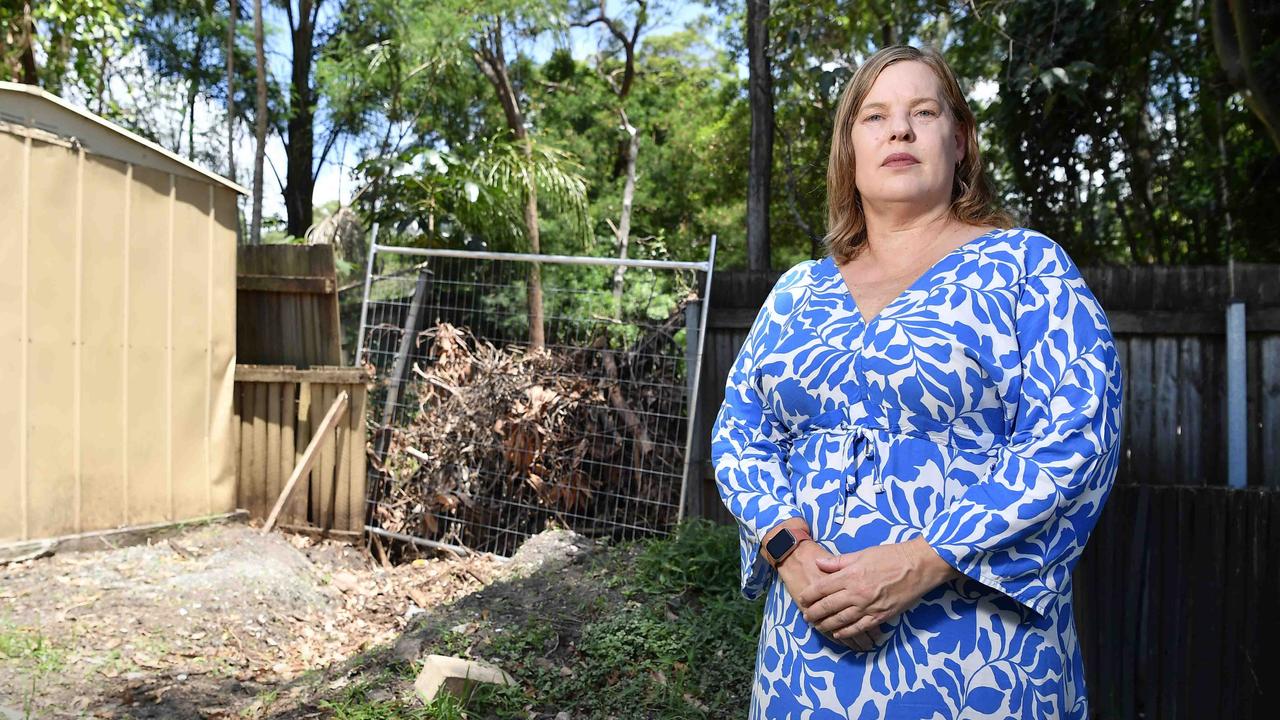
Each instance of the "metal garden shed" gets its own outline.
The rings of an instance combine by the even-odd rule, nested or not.
[[[234,510],[236,491],[233,391],[236,359],[235,337],[237,196],[245,189],[105,120],[32,86],[0,82],[0,403],[0,544],[204,517]]]

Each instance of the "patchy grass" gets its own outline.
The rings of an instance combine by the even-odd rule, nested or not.
[[[0,661],[11,663],[21,671],[20,677],[24,685],[18,693],[24,717],[32,717],[35,699],[40,693],[44,678],[48,675],[60,672],[65,668],[65,651],[47,638],[37,630],[18,626],[6,619],[0,618]]]
[[[412,682],[420,666],[390,659],[388,649],[369,656],[359,679],[340,691],[312,699],[310,705],[347,720],[500,718],[549,719],[563,711],[575,718],[737,718],[746,714],[762,607],[739,597],[737,530],[690,520],[669,537],[595,549],[563,568],[494,584],[428,616],[405,635],[421,642],[418,655],[439,654],[466,657],[499,665],[518,681],[514,687],[479,685],[464,704],[451,696],[425,707],[413,697]]]
[[[37,630],[28,628],[19,627],[6,620],[0,620],[0,657],[11,661],[15,661],[22,667],[40,672],[57,672],[63,669],[65,653]]]

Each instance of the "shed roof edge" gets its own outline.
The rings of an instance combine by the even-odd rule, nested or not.
[[[51,103],[103,127],[129,140],[160,154],[217,183],[242,195],[250,195],[249,191],[244,187],[218,174],[205,169],[149,140],[138,135],[87,110],[78,107],[36,86],[0,80],[0,91],[19,92],[30,95]]]

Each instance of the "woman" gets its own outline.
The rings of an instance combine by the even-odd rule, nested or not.
[[[731,371],[712,440],[717,486],[741,528],[742,590],[746,598],[766,597],[752,699],[751,718],[1086,718],[1087,712],[1082,661],[1073,623],[1071,574],[1115,478],[1121,428],[1121,372],[1107,319],[1068,254],[1055,241],[1026,228],[1010,228],[1006,215],[994,209],[977,144],[975,121],[950,68],[936,51],[891,46],[873,55],[847,84],[837,108],[828,174],[830,256],[785,271],[765,302]]]

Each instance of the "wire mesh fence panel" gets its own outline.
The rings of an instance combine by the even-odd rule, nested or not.
[[[369,528],[376,533],[508,555],[526,538],[556,524],[590,536],[628,539],[667,532],[679,520],[690,439],[689,416],[701,340],[702,302],[710,263],[645,262],[623,267],[621,296],[613,292],[618,265],[586,264],[610,261],[507,254],[412,250],[375,245],[367,284],[359,361],[372,366],[376,380],[369,399],[371,431]]]

